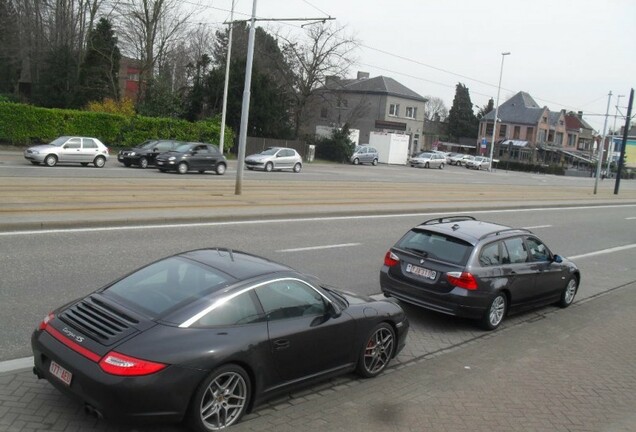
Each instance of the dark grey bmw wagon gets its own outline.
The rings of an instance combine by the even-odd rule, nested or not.
[[[469,216],[452,216],[428,220],[407,232],[386,254],[380,274],[381,289],[385,295],[428,309],[447,314],[477,319],[485,329],[492,330],[498,327],[507,314],[529,308],[554,303],[567,308],[573,301],[581,279],[580,271],[575,264],[554,253],[531,231],[477,220]]]

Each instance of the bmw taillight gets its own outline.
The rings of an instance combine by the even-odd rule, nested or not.
[[[477,290],[478,286],[475,277],[471,273],[465,272],[447,272],[446,275],[447,279],[452,285],[469,290]]]
[[[49,322],[54,319],[54,315],[53,313],[49,313],[47,316],[46,315],[40,324],[39,324],[38,328],[40,331],[45,330]]]
[[[122,354],[114,351],[111,351],[100,360],[99,365],[105,372],[113,375],[124,376],[140,376],[153,374],[165,368],[167,365],[162,363],[158,363],[140,359]]]
[[[386,253],[384,260],[384,265],[388,265],[386,266],[391,267],[398,265],[399,263],[399,257],[390,250]]]

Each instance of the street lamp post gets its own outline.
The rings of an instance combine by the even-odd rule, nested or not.
[[[493,131],[491,144],[490,149],[490,158],[489,171],[492,171],[494,146],[497,127],[496,127],[498,119],[499,101],[501,85],[503,70],[505,56],[512,54],[509,52],[501,53],[502,57],[500,71],[500,75],[499,79],[497,96],[496,101],[495,115],[493,125]]]

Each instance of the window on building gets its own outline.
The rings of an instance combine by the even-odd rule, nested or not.
[[[486,136],[492,136],[493,132],[493,124],[488,123],[487,125],[486,123]]]
[[[526,130],[526,140],[529,141],[533,141],[533,137],[534,131],[533,127],[528,127]]]
[[[399,104],[390,104],[389,113],[390,116],[399,116]]]
[[[520,126],[514,126],[513,139],[518,140],[520,137]]]
[[[570,147],[574,147],[576,144],[576,135],[574,134],[568,134],[568,141],[567,145]]]
[[[320,117],[324,119],[327,118],[328,118],[328,114],[329,112],[327,107],[322,107],[320,113]]]
[[[406,107],[406,112],[405,116],[408,118],[415,119],[416,117],[416,112],[417,108],[415,107]]]
[[[539,130],[539,133],[538,142],[540,142],[544,143],[546,140],[546,131],[544,130]]]
[[[507,125],[500,125],[499,132],[499,137],[501,138],[505,138],[507,135]]]
[[[338,99],[337,104],[338,107],[343,108],[347,108],[348,106],[348,100],[346,99]]]
[[[555,141],[555,145],[561,146],[563,143],[563,133],[557,131]]]
[[[547,118],[545,115],[542,119],[543,123],[547,123]]]

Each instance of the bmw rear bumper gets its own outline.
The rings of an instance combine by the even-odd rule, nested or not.
[[[383,268],[380,274],[380,283],[383,294],[388,297],[393,297],[405,302],[434,311],[450,315],[474,319],[480,319],[488,308],[490,298],[489,294],[482,291],[473,291],[455,287],[450,291],[445,293],[432,291],[421,287],[412,285],[396,279],[390,276]]]

